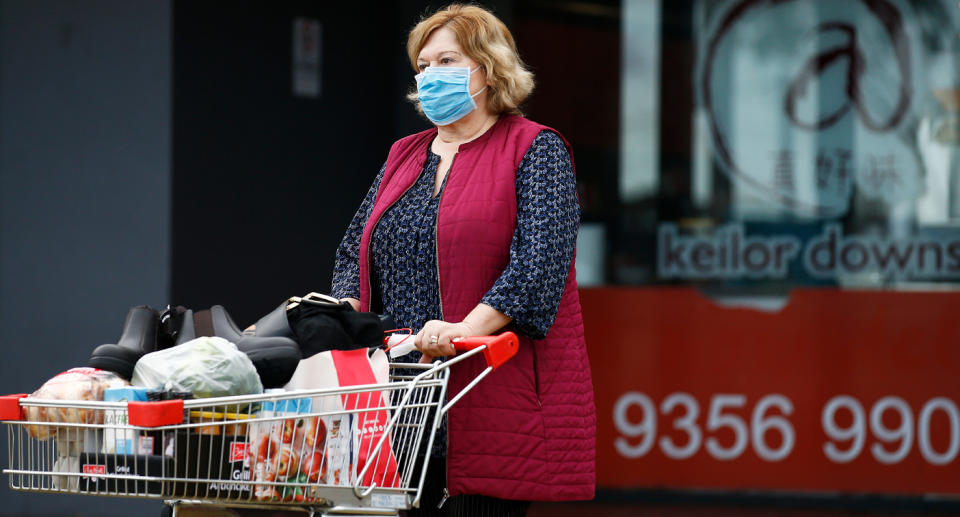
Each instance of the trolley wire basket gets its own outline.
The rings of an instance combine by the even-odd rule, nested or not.
[[[418,507],[433,442],[443,416],[455,402],[518,350],[516,336],[508,332],[495,337],[465,338],[455,345],[462,353],[445,362],[429,364],[391,364],[390,382],[325,389],[301,390],[241,396],[150,402],[122,402],[43,400],[19,395],[0,397],[0,419],[7,425],[8,459],[4,473],[14,491],[155,499],[172,504],[174,516],[183,504],[301,510],[318,515],[396,515],[399,510]],[[482,352],[488,364],[462,391],[447,398],[449,367]],[[25,417],[29,407],[43,408],[51,421],[29,421]]]

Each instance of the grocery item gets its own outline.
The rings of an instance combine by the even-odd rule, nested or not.
[[[96,401],[103,400],[104,389],[126,386],[128,382],[112,372],[91,368],[80,367],[68,370],[57,375],[46,382],[28,398],[80,401]],[[103,424],[103,411],[80,408],[61,408],[26,406],[26,416],[28,421],[38,423],[28,425],[29,435],[37,439],[45,440],[56,434],[61,436],[76,435],[78,440],[80,433],[79,428],[70,428],[39,424],[43,422],[54,422],[96,424]]]
[[[106,454],[114,453],[123,454],[152,454],[154,449],[154,436],[128,427],[128,414],[126,408],[104,410],[104,434],[102,452]],[[121,388],[109,388],[104,391],[104,401],[147,401],[147,389],[140,387],[123,387]]]
[[[51,470],[60,473],[80,473],[80,459],[78,454],[74,456],[58,456]],[[79,487],[79,478],[75,476],[56,475],[52,477],[52,486],[56,489],[77,491]]]
[[[146,455],[103,454],[99,453],[82,453],[77,461],[79,471],[82,475],[71,480],[71,489],[96,495],[113,492],[129,492],[151,496],[166,495],[164,483],[155,479],[175,471],[173,458],[155,455]],[[138,479],[128,479],[132,476],[154,478],[150,480]],[[104,477],[106,475],[122,477]],[[166,487],[171,486],[167,482]]]
[[[320,411],[314,405],[314,400],[309,398],[298,398],[264,402],[257,416],[260,421],[250,426],[248,460],[254,482],[286,482],[286,485],[254,484],[254,495],[259,501],[288,500],[311,502],[317,499],[315,484],[349,485],[351,480],[350,470],[352,455],[350,428],[351,415],[314,416],[310,414]],[[281,420],[267,420],[281,416],[291,417]]]
[[[189,391],[197,398],[214,397],[262,393],[263,388],[256,369],[250,359],[232,343],[220,337],[200,337],[168,349],[146,354],[137,362],[131,381],[132,385],[176,391]]]
[[[353,482],[368,461],[377,460],[360,480],[362,484],[368,485],[375,481],[378,486],[394,486],[398,481],[396,477],[397,463],[388,438],[384,443],[382,450],[373,457],[375,447],[385,432],[390,416],[388,410],[362,411],[369,408],[385,408],[390,400],[387,392],[374,391],[357,394],[317,397],[313,399],[314,412],[343,414],[337,422],[326,422],[328,434],[335,433],[346,438],[328,445],[328,484],[348,484]],[[381,384],[389,382],[389,362],[386,353],[380,349],[375,350],[331,351],[319,353],[301,361],[286,389],[318,389],[367,384]]]

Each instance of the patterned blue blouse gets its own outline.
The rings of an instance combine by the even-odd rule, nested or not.
[[[517,223],[511,246],[508,266],[483,298],[482,302],[511,317],[518,331],[534,339],[542,339],[553,324],[567,277],[576,241],[580,212],[575,191],[575,180],[570,158],[562,140],[552,131],[541,131],[525,154],[516,173]],[[440,156],[429,151],[427,161],[417,181],[379,220],[371,240],[373,264],[372,289],[379,289],[383,305],[382,312],[393,316],[399,328],[410,327],[415,334],[430,319],[440,319],[439,287],[436,254],[435,226],[440,199],[446,180],[439,195],[434,197],[433,192]],[[362,232],[371,212],[383,173],[382,168],[353,219],[337,251],[331,295],[338,298],[359,298],[359,249]],[[415,361],[420,357],[415,350],[409,359]]]

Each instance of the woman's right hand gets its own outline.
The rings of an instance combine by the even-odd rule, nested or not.
[[[352,298],[342,298],[338,301],[342,302],[347,301],[355,311],[359,312],[360,310],[360,302],[358,299]]]

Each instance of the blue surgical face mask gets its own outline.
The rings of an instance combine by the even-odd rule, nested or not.
[[[424,114],[435,124],[439,126],[448,125],[462,118],[475,109],[476,105],[473,98],[483,92],[486,87],[471,95],[469,91],[470,75],[481,67],[479,66],[472,71],[467,67],[426,67],[423,72],[415,76],[418,92],[418,98]]]

